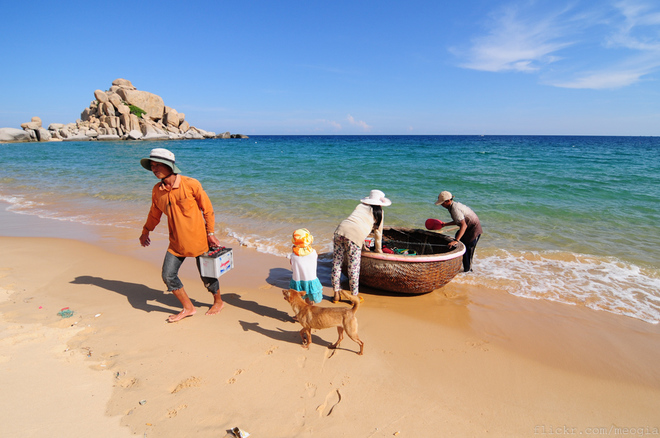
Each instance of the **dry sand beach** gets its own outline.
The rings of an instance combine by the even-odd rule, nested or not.
[[[521,298],[496,290],[450,284],[441,290],[415,297],[388,296],[365,290],[365,301],[358,312],[360,338],[365,342],[365,356],[357,356],[357,345],[347,337],[336,352],[327,348],[338,336],[334,328],[315,332],[310,350],[303,349],[290,309],[280,293],[290,280],[289,260],[235,247],[235,268],[220,279],[226,305],[219,316],[203,315],[212,300],[197,277],[192,260],[184,263],[184,284],[200,313],[172,325],[164,321],[180,308],[174,296],[165,293],[160,277],[160,265],[167,239],[160,235],[148,249],[138,247],[138,231],[88,227],[11,213],[3,207],[0,216],[0,384],[4,396],[0,400],[0,437],[226,437],[236,425],[256,437],[476,437],[524,437],[566,435],[651,436],[660,434],[660,326],[582,307]],[[319,272],[326,297],[331,296],[327,272]],[[57,314],[66,306],[75,313],[68,319]]]

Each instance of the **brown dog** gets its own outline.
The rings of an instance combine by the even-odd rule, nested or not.
[[[298,322],[304,327],[300,332],[302,340],[302,344],[304,348],[309,348],[312,342],[311,329],[321,329],[333,327],[337,327],[339,337],[336,343],[329,347],[335,350],[343,339],[344,330],[352,340],[359,344],[360,348],[359,355],[363,355],[364,343],[358,338],[358,324],[355,314],[359,305],[359,299],[352,297],[350,298],[353,304],[351,308],[336,308],[316,306],[307,304],[302,298],[304,293],[291,289],[282,291],[285,300],[289,302],[296,315]]]

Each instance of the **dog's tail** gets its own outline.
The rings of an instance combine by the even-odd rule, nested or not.
[[[352,311],[354,314],[357,310],[359,306],[360,302],[360,298],[357,296],[350,294],[352,295],[349,295],[347,294],[349,300],[351,301],[352,305]]]

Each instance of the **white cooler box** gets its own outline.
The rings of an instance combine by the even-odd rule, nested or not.
[[[234,267],[233,258],[233,253],[231,248],[226,248],[222,247],[212,249],[200,256],[200,265],[201,275],[204,277],[218,278],[230,270]]]

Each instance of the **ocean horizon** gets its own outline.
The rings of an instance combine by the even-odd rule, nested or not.
[[[473,273],[459,274],[452,282],[497,288],[525,298],[551,300],[620,314],[657,324],[660,320],[660,137],[538,136],[407,136],[322,136],[256,136],[244,139],[228,139],[152,141],[12,143],[0,144],[0,200],[8,202],[12,212],[80,223],[134,229],[139,233],[147,214],[155,177],[138,164],[154,147],[172,149],[183,174],[200,180],[216,210],[216,228],[229,246],[236,243],[279,256],[289,255],[291,232],[303,226],[312,232],[322,263],[329,263],[333,230],[373,188],[382,190],[393,204],[385,209],[385,225],[423,228],[426,218],[450,219],[446,210],[433,204],[441,190],[450,190],[457,200],[471,207],[479,216],[485,229],[476,251]],[[155,231],[165,237],[166,225],[162,222]]]

